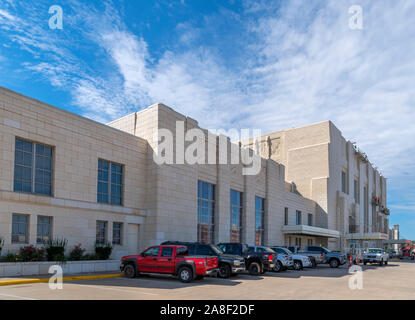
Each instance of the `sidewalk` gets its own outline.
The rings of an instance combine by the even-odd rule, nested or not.
[[[0,286],[13,285],[25,284],[36,283],[47,283],[52,275],[41,275],[34,277],[27,276],[7,277],[0,278]],[[99,273],[92,273],[70,274],[64,274],[62,280],[63,281],[84,280],[99,279],[110,278],[123,277],[124,274],[117,272],[103,272]]]

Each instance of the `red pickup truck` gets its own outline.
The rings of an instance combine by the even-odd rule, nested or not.
[[[175,245],[160,245],[150,247],[138,255],[131,255],[122,257],[120,269],[124,273],[126,277],[131,278],[143,273],[170,274],[178,277],[180,281],[187,283],[195,279],[201,279],[205,276],[209,276],[216,275],[218,271],[218,257],[194,256],[189,256],[187,247]]]

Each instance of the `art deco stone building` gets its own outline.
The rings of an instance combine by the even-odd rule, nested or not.
[[[198,127],[198,122],[159,103],[104,125],[0,87],[0,89],[0,236],[4,241],[3,253],[14,251],[26,244],[41,246],[49,238],[64,238],[68,240],[68,250],[79,243],[92,252],[95,243],[111,242],[113,246],[113,258],[129,253],[136,253],[147,246],[170,240],[202,241],[206,242],[241,241],[251,244],[294,245],[320,244],[341,251],[355,240],[381,239],[389,221],[382,208],[386,206],[386,181],[354,147],[342,137],[340,131],[329,121],[301,128],[276,132],[262,137],[260,172],[255,175],[243,175],[244,163],[208,164],[158,164],[153,160],[159,144],[158,129],[169,129],[173,134],[175,160],[178,146],[187,147],[192,142],[185,142],[176,132],[178,122],[182,124],[185,132]],[[206,147],[215,150],[214,157],[219,157],[218,137],[211,140],[206,139]],[[228,157],[233,149],[239,151],[244,142],[236,144],[226,140]]]

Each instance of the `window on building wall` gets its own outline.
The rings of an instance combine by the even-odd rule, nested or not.
[[[301,211],[297,210],[296,213],[296,225],[301,225],[302,223],[301,218],[302,214]]]
[[[116,245],[121,245],[122,243],[122,228],[123,224],[120,222],[113,222],[113,234],[112,243]]]
[[[285,207],[284,212],[284,225],[288,225],[289,223],[288,209],[289,208]]]
[[[308,215],[308,226],[312,226],[313,224],[313,216],[310,212]]]
[[[19,192],[32,193],[42,195],[52,195],[53,150],[52,147],[37,143],[31,142],[18,138],[15,139],[15,155],[14,178],[14,191]]]
[[[241,235],[242,237],[242,214],[243,210],[242,203],[242,192],[230,189],[231,205],[230,211],[231,221],[231,228],[230,232],[231,232],[230,236],[231,242],[241,242],[242,240]]]
[[[296,236],[295,241],[295,245],[299,247],[300,249],[302,245],[301,242],[302,239],[301,238],[297,238]]]
[[[358,179],[354,179],[354,199],[356,203],[360,203],[359,185],[359,181]]]
[[[263,245],[264,241],[264,225],[265,203],[265,199],[260,197],[255,196],[255,244],[258,245]]]
[[[96,243],[99,244],[105,244],[107,241],[107,222],[105,221],[100,221],[98,220],[96,224]]]
[[[214,243],[214,230],[215,208],[215,185],[202,181],[198,181],[198,216],[197,239],[198,242],[207,243]]]
[[[37,243],[45,243],[49,241],[52,237],[52,217],[44,216],[37,216]]]
[[[368,232],[369,217],[368,216],[368,190],[366,185],[363,190],[364,196],[363,206],[365,207],[363,209],[364,213],[364,232]]]
[[[100,159],[98,161],[98,183],[97,202],[102,203],[106,203],[114,205],[122,205],[123,177],[123,165]]]
[[[313,244],[313,239],[308,239],[307,241],[307,245],[310,246],[314,245]]]
[[[29,219],[28,215],[17,214],[13,214],[12,217],[12,243],[28,243],[28,237]]]
[[[342,171],[341,176],[341,188],[343,189],[341,189],[343,193],[347,193],[347,176],[346,171]]]

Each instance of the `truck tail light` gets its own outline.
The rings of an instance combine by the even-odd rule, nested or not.
[[[271,261],[273,260],[273,255],[271,255],[273,254],[269,255],[268,260]]]

